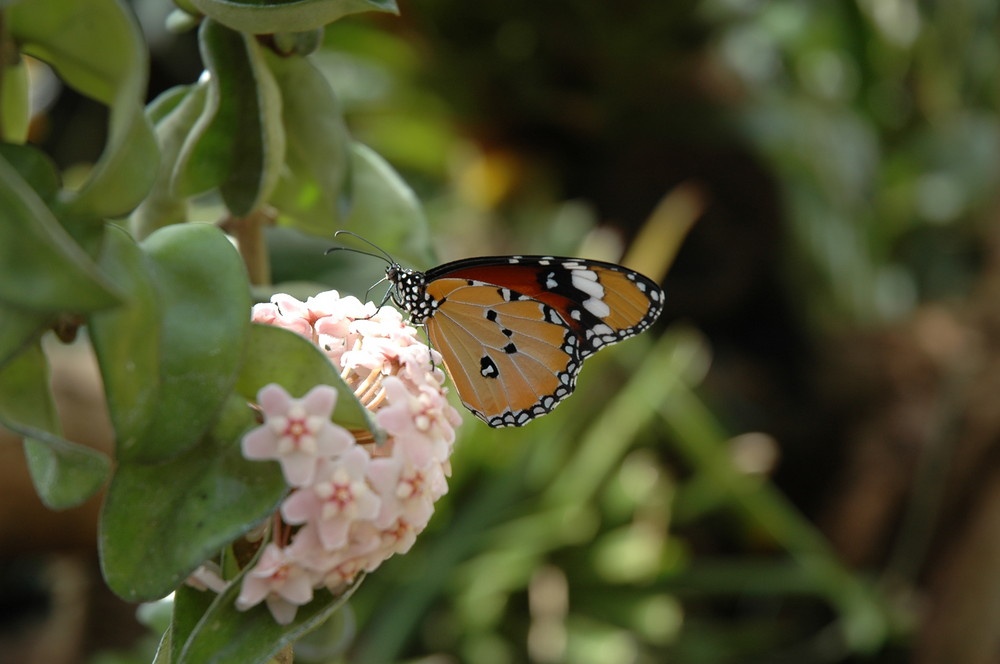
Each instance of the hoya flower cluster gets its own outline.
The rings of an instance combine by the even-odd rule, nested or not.
[[[245,576],[236,605],[243,610],[265,600],[277,622],[289,623],[299,606],[311,600],[314,588],[325,587],[335,591],[363,571],[371,571],[393,554],[406,552],[429,521],[435,501],[447,491],[446,477],[450,475],[449,457],[460,417],[445,399],[444,374],[432,365],[431,350],[418,339],[414,328],[404,323],[398,311],[328,291],[302,302],[287,295],[275,295],[269,303],[255,305],[252,320],[288,328],[317,344],[342,371],[341,375],[389,437],[377,446],[365,432],[352,433],[330,421],[338,393],[330,386],[318,386],[297,400],[278,385],[267,385],[257,397],[265,422],[242,440],[243,455],[253,459],[276,459],[292,492],[282,502],[271,539],[254,567]]]

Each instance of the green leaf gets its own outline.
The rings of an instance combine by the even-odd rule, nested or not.
[[[8,162],[14,169],[32,188],[43,201],[49,202],[55,200],[60,187],[60,176],[56,166],[50,157],[40,150],[29,145],[1,144],[0,149],[0,156]]]
[[[91,341],[96,352],[111,420],[114,426],[118,450],[131,449],[139,445],[144,431],[149,427],[158,406],[162,332],[160,302],[142,251],[124,230],[112,225],[108,230],[100,262],[102,269],[124,290],[126,303],[122,306],[93,314],[88,321]]]
[[[214,21],[206,20],[198,34],[202,56],[209,74],[207,100],[202,113],[182,147],[174,174],[174,187],[177,194],[189,196],[218,187],[229,210],[236,216],[246,216],[269,197],[275,186],[284,157],[285,142],[281,119],[281,99],[274,77],[264,64],[260,47],[252,37],[235,32]]]
[[[180,106],[188,97],[195,85],[178,85],[164,91],[146,106],[146,115],[149,121],[155,126],[157,125]]]
[[[0,304],[0,370],[27,346],[41,335],[42,331],[51,325],[53,318],[52,314],[31,312],[14,309]]]
[[[282,102],[282,116],[287,144],[286,165],[270,202],[289,225],[308,233],[329,236],[338,229],[346,207],[345,187],[348,179],[349,159],[349,140],[340,105],[325,77],[306,58],[268,55],[267,61],[280,87]]]
[[[27,140],[30,118],[30,107],[27,62],[23,60],[8,66],[0,71],[2,78],[0,89],[0,141],[11,143],[23,143]]]
[[[341,608],[363,581],[364,575],[360,574],[347,589],[335,597],[324,589],[318,590],[312,602],[298,608],[295,619],[288,625],[278,625],[263,602],[242,613],[235,608],[235,600],[240,591],[241,575],[223,592],[218,595],[197,625],[182,649],[176,664],[224,664],[230,662],[239,662],[243,664],[263,664],[283,648],[322,624]]]
[[[79,505],[95,493],[104,482],[110,469],[110,460],[100,452],[65,440],[59,436],[60,427],[49,389],[49,373],[46,359],[39,344],[35,344],[10,362],[0,371],[0,423],[25,437],[25,449],[30,473],[40,498],[51,509],[61,509]]]
[[[192,4],[206,15],[236,30],[257,34],[269,34],[277,32],[298,32],[319,28],[349,14],[367,11],[379,11],[399,14],[395,0],[191,0]]]
[[[118,457],[150,462],[168,459],[196,444],[212,423],[235,382],[243,354],[243,346],[249,323],[251,303],[244,267],[238,254],[221,231],[207,223],[165,226],[142,243],[161,313],[159,373],[145,378],[159,381],[159,392],[152,420],[136,440],[119,440]]]
[[[160,168],[156,179],[148,195],[133,212],[128,221],[135,238],[143,239],[159,228],[188,221],[188,205],[185,198],[175,193],[173,185],[173,176],[181,150],[195,123],[204,110],[208,93],[208,83],[201,82],[196,85],[168,90],[150,104],[148,111],[150,119],[156,123],[155,130],[160,150]]]
[[[354,142],[351,147],[352,208],[344,227],[360,232],[368,239],[382,246],[398,247],[396,258],[420,265],[433,264],[433,253],[426,219],[419,201],[413,191],[382,157],[363,144]]]
[[[217,596],[215,592],[207,590],[203,591],[185,585],[175,590],[172,623],[172,632],[174,636],[171,645],[171,661],[179,661],[181,650],[202,618],[211,606]]]
[[[255,424],[253,413],[242,398],[231,394],[217,423],[199,444],[164,463],[152,464],[122,461],[110,485],[100,520],[100,546],[104,576],[113,591],[129,601],[145,601],[162,597],[174,589],[200,564],[247,531],[274,511],[287,490],[279,468],[273,464],[247,460],[242,456],[239,441],[243,433]]]
[[[100,271],[90,258],[74,241],[56,219],[38,194],[4,158],[0,155],[0,208],[4,215],[4,223],[0,224],[0,301],[25,310],[87,312],[111,306],[119,302],[119,297],[114,287]]]
[[[162,635],[155,654],[152,664],[172,664],[173,659],[171,655],[173,639],[173,626],[169,624]]]
[[[322,27],[302,32],[280,32],[272,35],[272,42],[274,51],[283,56],[297,55],[302,56],[307,56],[317,51],[322,45],[325,31]]]
[[[110,107],[108,142],[103,153],[80,190],[69,197],[68,205],[75,213],[87,213],[103,217],[121,216],[134,208],[146,194],[156,175],[157,155],[154,135],[144,115],[141,101],[145,93],[148,61],[142,34],[128,10],[118,0],[34,0],[13,5],[5,15],[10,33],[25,52],[50,64],[67,84],[84,94]]]
[[[57,510],[74,507],[81,504],[95,494],[105,482],[111,470],[111,461],[105,454],[90,448],[70,442],[46,432],[23,428],[19,431],[25,435],[24,448],[30,474],[40,498],[47,507]]]
[[[351,389],[341,378],[338,371],[319,348],[294,332],[267,324],[252,324],[245,349],[246,358],[234,389],[249,401],[256,401],[258,390],[270,383],[278,383],[295,398],[300,398],[314,386],[322,384],[334,387],[339,394],[332,419],[345,428],[354,429],[374,430],[370,414],[359,402]]]

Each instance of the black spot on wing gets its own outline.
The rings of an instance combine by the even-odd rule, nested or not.
[[[495,379],[499,377],[499,371],[495,362],[487,355],[483,355],[480,360],[480,372],[483,377]]]

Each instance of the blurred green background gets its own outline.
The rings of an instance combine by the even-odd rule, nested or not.
[[[452,489],[414,549],[372,573],[351,603],[357,632],[344,662],[514,663],[995,662],[1000,654],[1000,411],[996,404],[1000,328],[997,202],[1000,161],[998,4],[989,0],[853,0],[838,2],[727,0],[480,0],[401,1],[401,17],[362,15],[330,25],[316,59],[344,104],[351,132],[395,166],[423,201],[437,260],[501,253],[553,253],[621,260],[654,276],[666,269],[667,309],[655,331],[589,359],[573,398],[526,429],[494,431],[467,417],[453,462]],[[331,243],[278,233],[273,237],[275,283],[314,282],[359,295],[382,274],[378,261],[335,262],[316,253]],[[103,119],[97,105],[64,90],[54,91],[34,136],[69,171],[99,154]],[[195,80],[201,70],[194,35],[165,32],[166,0],[132,0],[153,52],[150,98],[172,85]],[[389,241],[385,249],[424,268],[419,254]]]

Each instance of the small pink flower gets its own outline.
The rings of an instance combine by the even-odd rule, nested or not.
[[[307,339],[312,340],[313,331],[310,322],[301,315],[303,311],[302,303],[288,295],[280,294],[272,297],[271,302],[255,304],[252,310],[251,318],[253,322],[269,324],[296,332]]]
[[[451,454],[451,444],[454,440],[454,427],[461,423],[461,419],[457,412],[448,402],[440,390],[424,383],[412,392],[398,377],[388,376],[382,381],[390,405],[376,412],[376,420],[399,444],[403,445],[410,460],[417,467],[424,467],[432,461],[445,462]]]
[[[417,534],[422,531],[424,526],[416,527],[404,518],[400,518],[381,530],[381,540],[382,549],[387,552],[387,556],[396,553],[402,554],[408,552],[415,542]]]
[[[243,455],[251,459],[277,459],[289,484],[293,486],[303,486],[312,482],[319,459],[342,453],[354,444],[354,439],[347,430],[331,422],[330,418],[338,395],[332,387],[321,385],[315,387],[299,400],[293,399],[282,387],[271,383],[258,392],[258,402],[265,416],[265,423],[246,434],[242,442]]]
[[[325,462],[311,485],[294,492],[287,497],[281,507],[281,513],[286,522],[292,524],[312,523],[316,525],[320,539],[325,549],[332,550],[343,547],[348,537],[348,531],[353,523],[363,520],[373,520],[379,513],[380,499],[367,484],[365,475],[370,458],[363,448],[355,446],[336,459]]]
[[[314,580],[310,574],[289,557],[286,550],[270,542],[265,549],[257,563],[244,577],[241,591],[236,601],[236,607],[243,612],[264,600],[278,624],[289,624],[294,618],[298,607],[310,601],[313,595]]]
[[[400,518],[405,518],[407,523],[421,530],[425,527],[433,512],[433,503],[448,490],[443,470],[440,464],[429,464],[423,468],[419,468],[404,455],[397,452],[390,456],[372,460],[368,468],[369,480],[382,499],[381,509],[375,522],[378,527],[389,527]]]
[[[340,548],[332,550],[325,548],[314,523],[307,523],[296,532],[293,542],[286,548],[291,556],[302,565],[310,570],[316,578],[322,578],[332,569],[349,559],[369,556],[379,548],[382,542],[382,532],[369,521],[361,521],[351,524],[346,541]]]

